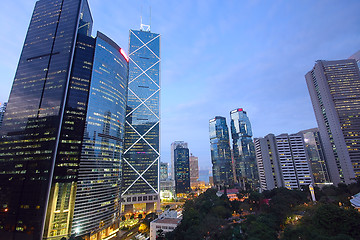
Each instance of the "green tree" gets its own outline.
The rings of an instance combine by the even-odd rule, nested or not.
[[[156,240],[165,240],[166,239],[165,236],[164,231],[161,229],[159,229],[156,233]]]

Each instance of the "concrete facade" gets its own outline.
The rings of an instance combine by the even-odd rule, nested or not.
[[[349,60],[325,61],[321,60],[317,61],[313,69],[307,73],[305,77],[317,121],[331,180],[334,184],[343,183],[348,184],[354,181],[355,176],[360,176],[360,123],[359,119],[360,115],[360,77],[358,65],[355,59],[347,59]]]

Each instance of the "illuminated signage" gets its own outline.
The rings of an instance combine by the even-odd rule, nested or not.
[[[122,56],[126,59],[127,62],[129,62],[129,59],[125,52],[122,48],[120,48],[120,52]]]

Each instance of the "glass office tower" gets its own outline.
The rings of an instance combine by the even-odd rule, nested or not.
[[[126,56],[123,55],[123,50],[114,42],[99,31],[96,38],[93,67],[87,110],[85,130],[83,136],[82,147],[77,186],[71,233],[81,235],[95,235],[99,232],[113,232],[116,227],[116,220],[119,219],[120,207],[121,173],[121,157],[123,144],[125,113],[128,73],[128,65]],[[56,218],[56,209],[53,217]],[[101,233],[105,237],[107,233]]]
[[[218,116],[209,121],[209,128],[210,142],[212,166],[213,173],[213,177],[214,185],[222,186],[226,185],[227,186],[233,185],[234,181],[233,177],[232,166],[231,154],[228,128],[226,122],[226,118]]]
[[[123,178],[122,203],[124,212],[143,211],[149,211],[154,210],[155,205],[159,200],[159,170],[160,148],[159,144],[160,140],[160,110],[159,106],[160,96],[160,35],[149,31],[138,30],[130,30],[129,57],[129,74],[128,97],[126,113],[125,135],[123,163]]]
[[[80,20],[81,10],[85,10],[81,0],[41,0],[36,3],[19,62],[9,99],[1,130],[0,151],[0,204],[1,209],[0,220],[0,235],[2,239],[35,239],[41,239],[42,235],[52,179],[56,175],[66,181],[76,181],[76,171],[78,163],[74,158],[80,154],[76,145],[75,155],[68,156],[69,162],[64,164],[71,165],[71,171],[59,171],[55,174],[56,161],[58,152],[65,157],[67,153],[61,154],[59,146],[64,117],[65,109],[69,107],[66,103],[69,92],[70,78]],[[86,93],[86,85],[83,89]]]
[[[172,143],[171,144],[171,164],[170,179],[175,180],[175,164],[174,151],[178,146],[182,146],[184,148],[188,148],[188,143],[183,141],[176,141]]]
[[[160,165],[160,181],[164,181],[168,179],[168,163],[161,162]]]
[[[175,161],[174,160],[175,168],[175,190],[176,194],[187,193],[189,193],[190,189],[190,177],[189,156],[189,150],[188,148],[184,148],[178,145],[174,151],[174,155]]]
[[[91,37],[92,18],[87,0],[40,0],[36,4],[20,58],[3,123],[0,133],[0,239],[27,240],[52,239],[57,240],[75,233],[79,235],[87,235],[109,229],[118,205],[119,191],[120,158],[122,129],[125,116],[125,104],[127,77],[127,62],[114,43],[101,34],[95,39]],[[100,196],[97,192],[100,187],[105,190]],[[84,221],[84,216],[88,217],[92,222]],[[105,182],[114,184],[111,189]],[[87,136],[93,137],[90,144]],[[97,151],[100,147],[101,157]]]
[[[0,102],[0,128],[1,128],[3,120],[4,115],[6,111],[7,102],[6,102],[2,104]]]
[[[259,187],[259,180],[256,159],[254,143],[252,137],[252,130],[250,122],[246,112],[241,108],[234,110],[230,112],[231,124],[231,134],[233,142],[233,152],[235,168],[236,177],[238,182],[243,185],[249,185],[247,186],[243,186],[245,189],[249,187],[254,189]]]
[[[303,139],[304,145],[308,159],[312,172],[313,180],[314,184],[319,186],[329,184],[331,184],[326,163],[325,154],[324,156],[323,148],[319,132],[317,128],[313,128],[315,129],[310,129],[299,132]]]

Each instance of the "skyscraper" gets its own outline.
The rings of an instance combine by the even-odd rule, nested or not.
[[[87,109],[85,131],[83,135],[82,148],[79,169],[72,227],[72,233],[87,234],[96,236],[97,233],[103,231],[109,233],[102,236],[105,237],[115,230],[121,207],[120,201],[121,191],[121,158],[123,150],[124,128],[126,109],[126,100],[128,76],[128,66],[127,57],[122,49],[112,40],[100,32],[97,32],[95,47],[93,66]]]
[[[259,175],[261,187],[264,190],[270,190],[277,187],[285,187],[289,189],[297,189],[303,186],[307,186],[312,183],[311,173],[304,146],[301,134],[282,134],[275,137],[272,133],[262,138],[256,138],[255,140],[256,156],[259,168]]]
[[[349,59],[353,59],[356,60],[357,63],[359,68],[360,68],[360,50],[358,51],[351,56],[350,55]]]
[[[259,176],[260,186],[262,190],[270,190],[276,188],[283,187],[284,185],[281,170],[281,166],[279,162],[279,158],[276,143],[276,139],[273,134],[269,134],[262,138],[256,138],[254,139]]]
[[[6,111],[7,102],[4,102],[2,105],[0,102],[0,128],[1,128],[3,120],[4,115]]]
[[[343,183],[351,183],[355,178],[360,176],[360,112],[360,77],[358,65],[354,59],[330,61],[318,60],[311,71],[307,73],[305,77],[316,117],[322,142],[324,147],[324,151],[331,180],[334,184]]]
[[[252,130],[250,122],[246,112],[242,108],[238,108],[230,112],[231,124],[231,134],[233,142],[233,152],[234,158],[235,170],[237,181],[241,183],[243,182],[247,183],[250,187],[254,189],[259,187],[259,181],[257,167],[254,144],[252,137]]]
[[[110,233],[114,226],[119,210],[120,185],[119,181],[122,135],[125,118],[125,103],[127,79],[127,62],[122,50],[112,41],[99,32],[96,39],[91,37],[92,18],[87,0],[39,0],[36,4],[20,58],[1,131],[0,150],[0,205],[1,209],[0,220],[0,239],[19,239],[24,240],[53,239],[57,240],[74,234],[91,237],[99,232]],[[98,194],[100,187],[103,192]]]
[[[169,165],[170,164],[161,162],[160,165],[160,199],[165,201],[169,201],[174,199],[176,195],[175,192],[175,184],[174,180],[170,179],[169,176]]]
[[[276,135],[276,140],[279,159],[280,166],[282,171],[282,175],[284,182],[284,187],[291,189],[295,189],[302,186],[306,186],[312,183],[310,168],[307,160],[305,151],[301,136],[297,134],[282,134],[277,136]]]
[[[190,191],[190,179],[189,158],[189,150],[188,148],[184,148],[180,145],[179,144],[174,151],[175,175],[175,190],[176,194],[187,193]]]
[[[191,154],[189,158],[190,175],[190,181],[193,182],[197,182],[197,181],[199,177],[199,170],[198,161],[198,157],[194,156]]]
[[[164,181],[168,179],[168,163],[160,162],[160,181]]]
[[[226,122],[226,118],[219,116],[217,116],[209,121],[209,129],[210,145],[212,165],[214,185],[219,185],[217,186],[226,185],[232,185],[234,182],[232,170],[231,152],[230,148],[229,135],[228,128]]]
[[[160,34],[152,33],[149,28],[140,30],[130,30],[129,45],[129,74],[128,97],[126,113],[125,135],[123,164],[123,178],[122,203],[124,212],[129,212],[141,210],[150,211],[159,206],[159,195],[159,189],[160,129],[160,43]]]
[[[82,10],[82,1],[69,1],[61,0],[55,1],[41,0],[36,3],[19,62],[9,99],[7,109],[1,131],[0,155],[2,172],[0,177],[1,191],[1,205],[5,214],[1,214],[1,230],[9,232],[8,239],[41,239],[50,191],[59,145],[67,97],[69,89],[71,70],[79,25],[79,17]],[[70,173],[69,179],[76,174],[76,170]],[[90,27],[93,22],[89,22]],[[6,233],[2,233],[4,237]]]
[[[308,158],[310,167],[311,167],[314,183],[314,184],[318,185],[331,184],[325,157],[321,140],[319,132],[317,128],[312,129],[304,130],[298,133],[302,136],[306,153]]]
[[[188,148],[188,143],[187,143],[183,141],[176,141],[172,143],[171,144],[171,164],[170,168],[171,166],[170,178],[174,180],[175,178],[175,164],[174,151],[177,147],[178,146],[182,146],[184,148]]]

